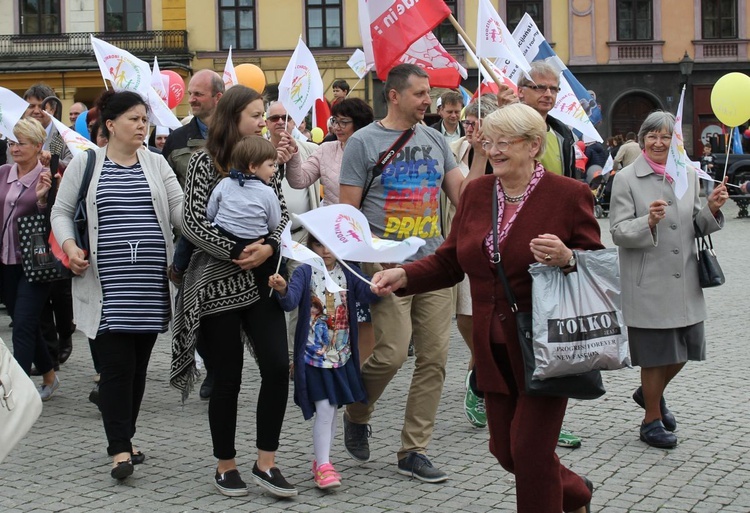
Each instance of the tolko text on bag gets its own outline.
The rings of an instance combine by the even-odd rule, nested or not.
[[[550,343],[560,343],[581,342],[621,334],[621,330],[617,318],[617,312],[613,311],[609,311],[583,316],[560,319],[548,319],[548,336],[547,341]]]

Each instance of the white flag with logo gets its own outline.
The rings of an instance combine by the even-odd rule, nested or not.
[[[157,57],[154,55],[154,63],[152,69],[151,81],[151,85],[156,92],[164,102],[167,102],[168,95],[167,91],[168,87],[168,80],[165,84],[165,77],[161,75],[160,69],[158,63]]]
[[[17,122],[21,119],[29,105],[28,103],[12,91],[0,86],[0,133],[13,142],[18,142],[13,133],[13,129]]]
[[[370,28],[371,23],[369,13],[369,9],[367,5],[367,0],[358,0],[358,20],[360,35],[363,47],[363,52],[365,55],[365,64],[368,69],[374,69],[375,63],[372,39]]]
[[[480,58],[499,58],[507,61],[512,65],[518,66],[522,71],[528,71],[530,67],[528,62],[519,48],[512,35],[489,0],[479,0],[476,45],[476,55]],[[497,66],[502,68],[506,66]]]
[[[324,97],[324,86],[316,62],[312,54],[300,37],[299,41],[279,84],[279,100],[286,109],[290,117],[299,125],[315,103],[316,99]]]
[[[47,112],[45,110],[45,113],[52,121],[55,127],[71,152],[72,155],[75,156],[86,151],[88,149],[95,149],[98,147],[94,143],[77,132],[75,130],[68,127]]]
[[[682,198],[689,188],[688,173],[688,164],[690,160],[685,153],[682,129],[683,106],[685,91],[685,87],[683,87],[678,107],[668,156],[665,168],[666,175],[672,179],[675,195],[678,199]]]
[[[325,278],[326,289],[332,293],[344,290],[331,277],[322,258],[304,245],[293,240],[291,236],[291,222],[289,222],[282,233],[280,251],[282,256],[295,261],[307,264],[323,273]]]
[[[394,263],[402,262],[415,254],[426,243],[423,239],[416,237],[410,237],[400,242],[381,239],[372,236],[368,222],[363,213],[351,205],[345,204],[335,204],[311,210],[297,217],[305,228],[340,260],[350,260],[360,262],[383,263],[381,262]]]
[[[223,81],[225,85],[225,90],[239,83],[233,63],[232,56],[232,46],[230,46],[227,59],[223,73]]]
[[[91,42],[102,76],[112,84],[117,92],[127,90],[139,93],[149,106],[149,118],[156,125],[165,126],[176,129],[182,126],[180,122],[168,107],[166,103],[152,85],[152,73],[147,63],[137,58],[128,52],[106,42],[96,38],[92,34]]]
[[[360,49],[356,49],[352,55],[347,62],[349,66],[360,79],[364,78],[364,76],[368,73],[369,69],[368,65],[367,65],[365,53]]]

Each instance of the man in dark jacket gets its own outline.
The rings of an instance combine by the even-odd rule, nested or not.
[[[174,171],[182,188],[184,188],[188,162],[194,152],[205,145],[209,125],[217,104],[224,92],[224,84],[221,77],[214,71],[206,69],[195,73],[189,82],[188,89],[189,102],[193,118],[184,126],[173,131],[169,136],[162,150],[162,154]]]
[[[443,134],[449,144],[450,144],[465,136],[465,131],[460,122],[461,112],[464,106],[463,102],[463,98],[460,93],[453,91],[449,91],[442,94],[437,101],[437,112],[442,120],[430,126]]]
[[[531,63],[531,68],[529,72],[530,80],[523,75],[518,85],[518,95],[521,102],[530,106],[539,112],[545,120],[549,129],[547,137],[547,144],[545,152],[542,156],[541,162],[547,171],[573,178],[581,178],[575,168],[575,152],[573,147],[575,143],[575,137],[568,126],[547,114],[554,108],[560,88],[559,72],[546,62],[536,61]]]
[[[169,136],[162,150],[162,154],[174,171],[182,188],[184,189],[188,163],[193,153],[204,146],[210,122],[225,88],[222,78],[212,70],[204,69],[195,73],[189,82],[188,89],[189,102],[193,118],[185,125],[173,131]],[[210,362],[204,360],[207,372],[199,391],[200,398],[206,400],[210,397],[213,387],[214,377],[210,367]],[[182,277],[176,278],[170,267],[170,278],[174,281]]]

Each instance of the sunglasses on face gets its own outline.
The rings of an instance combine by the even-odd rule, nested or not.
[[[283,119],[284,119],[288,116],[285,115],[274,115],[266,117],[266,121],[273,123],[276,123]]]

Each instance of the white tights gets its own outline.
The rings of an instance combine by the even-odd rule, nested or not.
[[[331,405],[329,401],[327,400],[315,401],[316,412],[313,427],[313,440],[315,457],[318,466],[330,462],[330,452],[337,428],[337,406]]]

